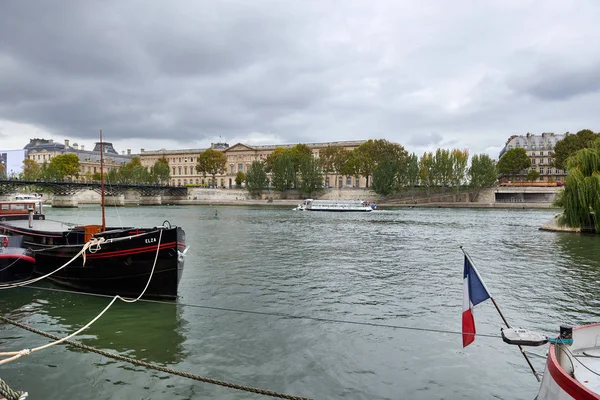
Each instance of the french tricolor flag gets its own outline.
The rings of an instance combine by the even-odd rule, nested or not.
[[[462,325],[462,331],[463,347],[467,346],[475,340],[476,331],[472,308],[476,305],[486,300],[491,297],[485,285],[481,279],[476,269],[465,252],[464,265],[464,283]]]

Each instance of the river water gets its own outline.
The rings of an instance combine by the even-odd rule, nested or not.
[[[478,337],[473,344],[463,350],[460,335],[462,303],[463,246],[470,254],[489,289],[511,324],[554,335],[561,323],[577,325],[599,321],[600,245],[598,237],[538,231],[539,227],[557,212],[548,210],[399,209],[356,214],[295,212],[286,207],[165,206],[110,209],[107,213],[108,223],[140,226],[159,225],[165,220],[185,228],[189,249],[178,302],[167,304],[117,304],[78,339],[92,346],[212,378],[317,399],[534,399],[538,385],[517,348],[503,343],[498,334],[503,323],[489,300],[474,308],[478,332],[496,337]],[[16,390],[28,390],[31,399],[258,399],[262,396],[175,377],[59,345],[0,367],[0,376]],[[110,299],[27,288],[1,291],[0,313],[61,336],[77,329],[97,315]],[[0,350],[36,347],[49,341],[13,326],[0,325]],[[80,223],[98,222],[99,208],[89,207],[75,210],[47,209],[48,218]],[[319,320],[294,318],[194,307],[190,305],[323,318]],[[444,333],[324,321],[328,319],[449,331]],[[534,366],[542,372],[544,359],[534,357]],[[544,355],[547,347],[532,349]]]

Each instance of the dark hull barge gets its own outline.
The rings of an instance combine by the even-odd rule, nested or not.
[[[183,272],[186,248],[184,231],[179,227],[172,227],[167,223],[163,226],[148,228],[108,228],[102,232],[101,225],[71,226],[58,222],[41,219],[0,221],[0,234],[23,236],[23,246],[34,250],[36,263],[35,272],[39,276],[54,273],[47,278],[59,284],[82,291],[102,294],[135,297],[142,292],[148,281],[152,277],[144,297],[173,299],[177,297],[177,288]]]

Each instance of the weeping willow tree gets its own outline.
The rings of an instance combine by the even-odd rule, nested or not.
[[[558,198],[556,204],[560,206],[564,207],[565,211],[560,221],[561,223],[571,227],[593,226],[596,232],[600,233],[600,217],[595,217],[600,215],[600,142],[596,142],[593,148],[586,148],[579,151],[567,160],[568,175],[567,175],[565,188]]]

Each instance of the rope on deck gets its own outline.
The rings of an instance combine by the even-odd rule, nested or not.
[[[19,351],[11,352],[0,352],[0,357],[10,357],[0,360],[0,366],[16,360],[31,353],[45,349],[61,343],[79,334],[86,329],[103,316],[118,299],[127,303],[133,303],[138,301],[143,296],[147,289],[153,276],[159,254],[163,231],[161,230],[159,236],[155,258],[153,266],[148,280],[145,287],[138,297],[134,299],[127,299],[117,295],[115,295],[109,304],[93,319],[84,326],[78,330],[63,338],[57,340],[48,344],[31,349],[23,349]],[[83,253],[84,265],[85,263],[85,249],[87,248],[92,254],[101,249],[100,248],[104,238],[102,240],[89,242],[84,246]]]
[[[65,343],[81,349],[101,355],[105,357],[155,370],[162,372],[179,376],[199,381],[229,388],[258,394],[278,398],[294,400],[311,400],[310,398],[280,393],[274,391],[256,388],[237,384],[180,371],[120,355],[102,350],[75,341],[65,340],[61,343]],[[48,338],[59,341],[60,337],[30,327],[0,315],[0,320],[7,323]]]
[[[2,396],[8,400],[23,400],[27,398],[28,394],[27,392],[17,391],[15,391],[9,387],[7,383],[5,382],[0,378],[0,396]]]

